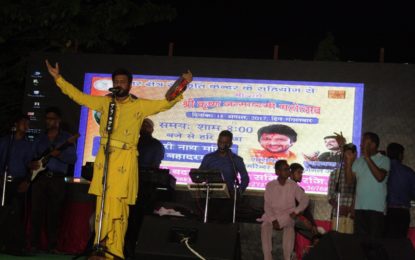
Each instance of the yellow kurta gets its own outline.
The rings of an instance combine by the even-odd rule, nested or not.
[[[125,233],[127,229],[128,217],[128,204],[135,204],[138,190],[138,166],[137,155],[138,157],[137,145],[139,138],[139,132],[144,118],[168,109],[172,107],[183,98],[182,95],[172,101],[160,100],[133,99],[130,97],[121,102],[116,101],[116,108],[114,124],[110,142],[111,152],[108,167],[106,200],[105,200],[103,224],[101,231],[101,240],[105,239],[105,243],[108,250],[112,253],[123,258],[123,249]],[[96,222],[96,230],[98,230],[99,215],[99,211],[101,207],[102,187],[102,179],[105,159],[104,148],[108,136],[106,129],[109,106],[111,98],[106,96],[93,96],[83,93],[61,77],[56,80],[56,83],[62,92],[78,103],[101,113],[100,127],[101,143],[94,165],[94,172],[92,181],[90,186],[89,193],[97,195]]]

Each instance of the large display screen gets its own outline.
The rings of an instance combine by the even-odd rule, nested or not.
[[[302,164],[305,168],[301,185],[307,193],[327,194],[329,173],[338,167],[341,161],[340,157],[333,156],[336,152],[328,136],[342,132],[348,142],[360,144],[364,84],[356,83],[336,83],[215,78],[196,77],[188,87],[182,101],[169,110],[150,117],[155,123],[154,137],[162,141],[166,152],[161,167],[170,169],[170,173],[176,178],[178,184],[186,184],[191,182],[189,172],[191,168],[198,168],[204,155],[216,150],[218,134],[223,130],[229,130],[234,134],[232,151],[243,158],[250,177],[249,189],[264,190],[267,182],[276,178],[273,164],[280,159],[287,159],[289,163],[296,162]],[[94,161],[99,145],[99,113],[82,107],[79,133],[83,136],[78,141],[78,161],[75,167],[75,177],[80,177],[81,167],[87,162]],[[166,92],[178,77],[134,74],[131,93],[139,98],[152,99],[163,99]],[[83,92],[98,96],[107,95],[112,83],[110,74],[86,73]]]

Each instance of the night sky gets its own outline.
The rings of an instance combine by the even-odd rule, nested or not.
[[[122,51],[128,53],[155,55],[166,55],[169,42],[175,42],[174,56],[183,56],[272,59],[275,45],[279,45],[279,59],[312,60],[317,49],[319,42],[326,37],[327,32],[331,32],[340,51],[340,59],[344,61],[367,62],[377,62],[379,58],[379,48],[385,47],[385,62],[408,63],[415,63],[415,47],[414,19],[408,4],[403,4],[396,0],[393,4],[383,4],[379,3],[370,6],[348,2],[343,5],[316,5],[315,1],[304,3],[297,1],[290,1],[289,5],[267,1],[252,1],[248,2],[230,1],[158,1],[169,4],[176,8],[178,15],[174,21],[148,25],[139,29],[133,42]]]

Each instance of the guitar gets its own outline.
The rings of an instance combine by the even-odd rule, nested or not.
[[[40,173],[46,169],[46,165],[52,155],[52,151],[57,150],[62,151],[71,145],[73,145],[75,142],[80,136],[80,134],[76,134],[70,137],[63,143],[47,153],[38,160],[35,160],[36,163],[37,161],[40,165],[40,167],[38,169],[34,170],[32,170],[31,182],[35,181],[34,180],[38,175]]]

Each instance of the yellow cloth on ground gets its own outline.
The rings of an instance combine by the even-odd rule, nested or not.
[[[138,168],[137,155],[138,157],[137,145],[139,138],[139,132],[144,118],[168,109],[174,106],[179,101],[184,97],[181,95],[172,101],[160,100],[134,99],[130,97],[121,102],[117,101],[114,123],[110,143],[110,152],[108,168],[106,197],[104,209],[104,215],[101,233],[101,240],[106,239],[105,243],[108,251],[123,258],[124,235],[127,229],[128,217],[128,204],[135,204],[138,190]],[[93,96],[83,93],[61,77],[56,79],[56,83],[62,92],[78,103],[101,113],[100,128],[100,135],[102,139],[106,139],[108,135],[106,129],[108,115],[109,105],[111,98],[106,96]],[[96,231],[98,227],[99,213],[101,206],[100,202],[102,197],[102,179],[105,159],[104,150],[105,143],[101,144],[95,160],[93,178],[88,193],[97,195],[96,220]],[[120,146],[120,142],[126,144],[125,149]],[[114,147],[111,143],[113,139]]]

